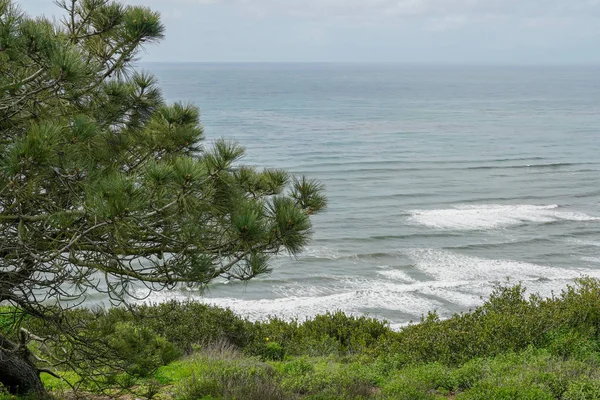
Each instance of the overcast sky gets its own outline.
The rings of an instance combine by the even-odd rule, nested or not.
[[[144,4],[161,12],[167,31],[166,39],[162,43],[148,48],[143,61],[242,62],[375,62],[493,64],[600,64],[600,0],[145,0],[129,0],[128,4]],[[16,0],[30,14],[52,16],[58,9],[51,0]]]

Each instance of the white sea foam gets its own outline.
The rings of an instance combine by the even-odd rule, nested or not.
[[[381,280],[364,277],[350,276],[327,276],[328,281],[315,284],[305,284],[296,282],[292,282],[278,286],[273,289],[274,293],[283,298],[292,297],[326,297],[324,296],[345,293],[361,293],[370,292],[375,296],[388,294],[392,296],[396,293],[416,292],[423,285],[431,284],[427,282],[418,282],[410,277],[406,276],[406,280],[401,281],[389,280]],[[390,308],[390,303],[388,302],[386,307],[381,307],[388,309],[396,309],[394,307]]]
[[[547,266],[518,261],[488,259],[460,254],[449,251],[437,249],[410,249],[405,251],[406,255],[414,261],[416,267],[430,276],[435,280],[443,282],[460,281],[501,281],[509,277],[513,280],[550,279],[573,279],[585,274],[594,273],[599,275],[600,271],[586,269],[567,269]]]
[[[287,320],[294,318],[302,320],[330,311],[340,310],[353,315],[363,315],[370,312],[382,315],[403,315],[399,319],[391,318],[397,328],[405,325],[408,319],[418,320],[420,316],[436,309],[443,316],[450,316],[452,312],[477,306],[492,292],[493,282],[503,282],[509,276],[512,283],[523,282],[530,293],[538,293],[545,297],[557,292],[576,278],[585,275],[600,277],[600,269],[590,268],[567,269],[518,261],[488,259],[460,254],[451,251],[436,249],[409,249],[401,252],[413,261],[415,270],[425,274],[423,281],[413,278],[405,271],[387,266],[376,267],[376,277],[334,275],[322,276],[320,281],[279,283],[268,289],[265,298],[253,299],[234,297],[203,297],[196,293],[180,291],[172,291],[155,293],[145,301],[156,302],[194,298],[205,303],[230,308],[235,312],[252,320],[262,320],[272,315]]]
[[[339,251],[323,246],[307,246],[301,254],[302,257],[327,259],[334,260],[338,259],[342,256]]]
[[[405,322],[403,323],[396,323],[390,324],[390,328],[393,330],[398,331],[402,330],[403,328],[408,326],[411,325],[411,322]],[[413,322],[414,324],[414,321]]]
[[[462,310],[471,309],[481,304],[488,299],[495,286],[488,282],[478,281],[474,281],[453,289],[449,288],[439,288],[441,289],[432,288],[431,293],[456,305]],[[525,296],[535,294],[545,298],[551,297],[558,294],[568,285],[573,285],[573,279],[554,279],[550,280],[536,279],[526,279],[522,280],[511,280],[509,284],[521,283],[526,290]],[[441,315],[446,316],[450,316],[441,308]],[[429,293],[424,290],[423,294]]]
[[[403,282],[408,283],[416,282],[416,280],[409,275],[404,271],[390,268],[389,266],[381,266],[381,270],[377,271],[377,275],[378,274],[387,278],[394,281],[399,281]]]
[[[315,297],[328,295],[332,293],[332,288],[327,286],[320,286],[308,284],[297,282],[292,283],[280,285],[274,288],[273,291],[276,295],[283,297]]]
[[[288,320],[294,318],[302,320],[331,311],[340,310],[353,315],[363,314],[371,310],[393,310],[412,315],[416,318],[430,310],[441,307],[441,303],[421,296],[417,293],[402,290],[396,291],[390,290],[390,286],[383,285],[379,282],[374,281],[359,290],[354,290],[323,296],[313,296],[301,297],[295,296],[273,299],[266,299],[254,300],[234,298],[198,298],[196,299],[208,304],[229,308],[236,313],[252,320],[262,320],[270,316],[275,316]],[[189,299],[189,297],[180,292],[172,291],[153,294],[151,302]]]
[[[537,205],[506,205],[490,204],[488,205],[459,205],[448,209],[426,210],[413,210],[408,220],[413,223],[433,228],[458,230],[491,229],[500,228],[517,225],[528,222],[541,223],[563,220],[574,221],[594,221],[600,219],[584,213],[567,211],[561,209],[556,205],[541,206]]]
[[[464,284],[457,288],[453,288],[437,286],[426,286],[419,291],[424,294],[441,298],[453,304],[458,305],[464,308],[474,307],[481,304],[481,295],[472,292],[468,292],[470,284]]]
[[[600,257],[591,257],[583,256],[585,257],[581,257],[580,259],[587,262],[596,263],[600,263]]]

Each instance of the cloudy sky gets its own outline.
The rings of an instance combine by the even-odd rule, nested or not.
[[[373,62],[488,64],[600,64],[600,0],[129,0],[128,4],[145,4],[161,12],[167,31],[167,38],[160,44],[147,49],[144,61],[239,62]],[[58,9],[51,0],[16,0],[30,14],[54,15]]]

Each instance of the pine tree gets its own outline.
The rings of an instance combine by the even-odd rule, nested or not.
[[[150,291],[174,288],[180,284],[204,286],[217,277],[244,280],[269,272],[268,259],[282,252],[299,253],[311,235],[311,215],[323,209],[326,202],[319,182],[290,176],[286,171],[245,167],[239,164],[245,150],[232,141],[219,140],[210,146],[202,146],[203,130],[199,123],[199,111],[193,104],[165,104],[154,76],[135,70],[133,63],[143,46],[159,41],[165,33],[158,14],[145,7],[129,6],[110,0],[64,0],[58,3],[66,16],[58,23],[42,18],[30,19],[10,0],[0,0],[0,304],[9,305],[12,313],[27,313],[53,325],[65,338],[77,337],[77,328],[66,322],[65,311],[81,303],[87,293],[102,292],[116,304],[126,304],[141,283]],[[0,382],[14,392],[43,392],[38,374],[42,367],[26,346],[36,335],[21,329],[18,340],[10,340],[0,333]]]

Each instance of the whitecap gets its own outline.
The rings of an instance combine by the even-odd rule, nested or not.
[[[584,268],[573,268],[567,269],[542,265],[520,261],[489,259],[465,255],[441,249],[408,249],[403,252],[414,261],[415,267],[430,276],[433,280],[442,282],[461,281],[484,281],[489,282],[502,281],[509,277],[514,280],[549,279],[574,279],[582,275],[600,275],[600,271]]]
[[[387,278],[393,281],[400,281],[406,283],[412,283],[417,281],[406,272],[398,269],[393,269],[388,266],[381,266],[381,270],[377,271],[377,275],[378,274]]]
[[[561,220],[574,221],[595,221],[600,219],[581,212],[576,212],[561,210],[557,204],[543,206],[539,205],[508,205],[490,204],[488,205],[460,205],[446,209],[424,210],[414,210],[410,211],[409,221],[414,224],[426,226],[431,228],[461,230],[494,229],[517,225],[528,222],[541,223],[553,222]]]
[[[600,263],[600,257],[591,257],[583,256],[585,257],[581,257],[580,259],[587,262],[596,263]]]
[[[335,260],[341,258],[342,256],[339,251],[323,246],[307,246],[304,250],[300,255],[301,257],[308,258],[315,258]]]

